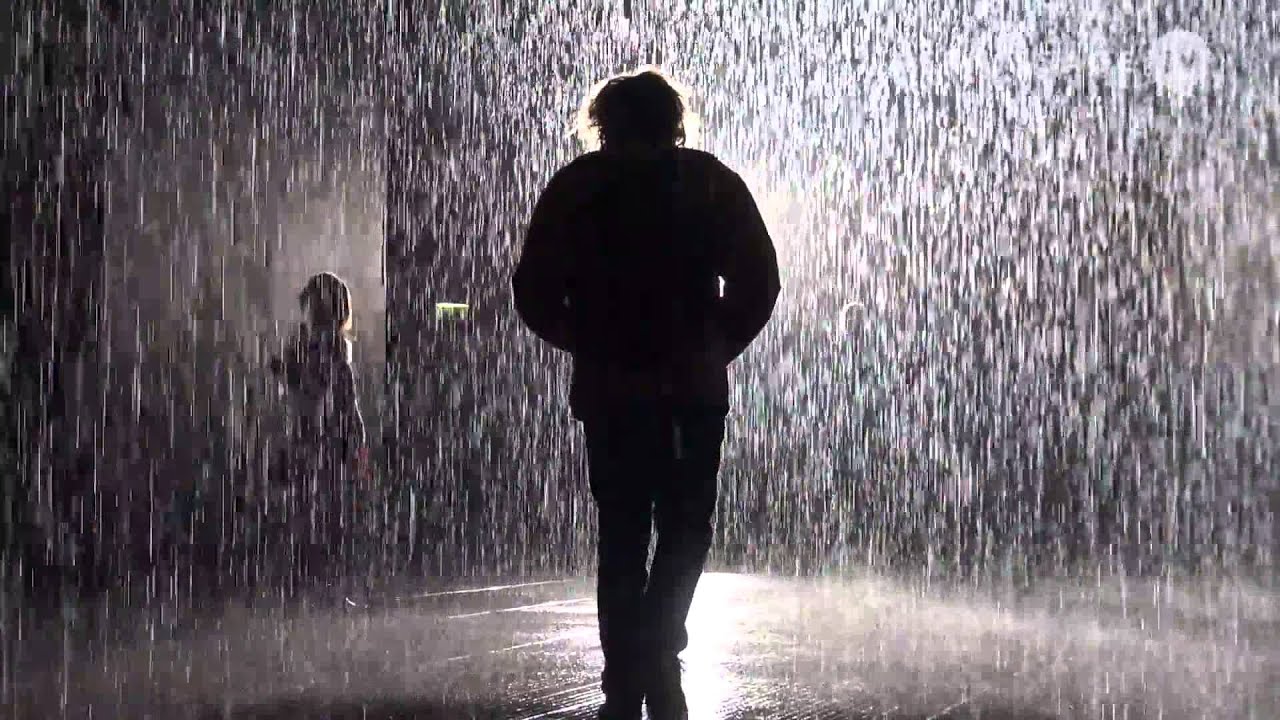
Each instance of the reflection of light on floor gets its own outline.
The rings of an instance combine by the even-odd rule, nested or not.
[[[468,594],[479,594],[490,593],[507,590],[519,590],[542,586],[566,584],[566,580],[553,580],[551,581],[542,581],[507,584],[492,585],[443,591],[436,591],[416,593],[408,596],[415,599],[425,599]]]
[[[594,640],[598,635],[591,630],[578,629],[566,632],[543,639],[521,643],[487,651],[487,654],[505,653],[514,651],[568,643],[578,646],[586,645]],[[478,656],[468,653],[447,658],[441,662],[450,663],[472,659]]]
[[[687,624],[691,642],[682,655],[685,665],[683,680],[691,717],[717,717],[732,702],[740,682],[728,667],[747,631],[746,622],[750,617],[735,600],[748,586],[759,585],[759,578],[734,574],[708,573],[701,578]]]
[[[1041,580],[1027,587],[949,585],[863,576],[800,578],[710,573],[703,576],[691,609],[683,681],[692,717],[987,717],[988,708],[998,717],[1136,717],[1193,718],[1274,717],[1280,668],[1274,630],[1280,610],[1274,590],[1228,583],[1136,579]],[[175,633],[158,627],[108,652],[96,646],[73,645],[44,671],[21,679],[33,701],[64,703],[65,715],[101,718],[141,716],[121,707],[122,698],[139,707],[173,703],[228,708],[240,719],[284,716],[240,713],[247,706],[290,707],[301,701],[315,711],[287,717],[335,717],[327,708],[371,697],[395,707],[428,709],[395,717],[467,717],[469,707],[493,708],[481,717],[538,718],[589,717],[599,703],[600,654],[595,600],[589,579],[576,578],[559,586],[528,583],[486,585],[496,593],[436,594],[434,600],[360,612],[302,608],[283,612],[230,606],[214,624]],[[44,717],[44,712],[8,713],[15,717]]]
[[[526,605],[488,610],[471,613],[459,614],[447,616],[449,620],[479,617],[499,613],[522,612],[544,612],[548,611],[563,612],[564,606],[583,605],[584,601],[580,599],[574,598],[567,600],[558,600]]]

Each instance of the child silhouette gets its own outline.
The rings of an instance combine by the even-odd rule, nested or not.
[[[363,419],[359,409],[351,361],[352,302],[346,282],[326,271],[310,278],[298,297],[305,317],[287,343],[283,356],[271,359],[271,369],[285,384],[288,405],[287,438],[284,480],[297,497],[301,516],[307,518],[305,564],[339,559],[342,548],[348,544],[352,513],[356,505],[356,481],[368,481],[369,467]]]

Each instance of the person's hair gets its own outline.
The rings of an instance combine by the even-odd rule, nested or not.
[[[597,83],[587,95],[578,112],[576,124],[576,135],[588,149],[610,148],[633,143],[652,145],[685,145],[697,132],[697,117],[689,108],[689,94],[682,85],[655,66],[644,66],[632,72],[620,74]]]
[[[352,326],[352,310],[351,293],[346,283],[333,273],[325,272],[314,275],[309,279],[299,295],[299,301],[311,325],[318,329],[337,330],[344,335],[349,334]]]

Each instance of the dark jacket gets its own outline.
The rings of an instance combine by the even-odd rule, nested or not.
[[[682,148],[654,150],[587,153],[555,174],[535,207],[513,283],[516,311],[535,334],[574,357],[570,402],[575,416],[586,419],[599,410],[636,405],[676,405],[728,409],[727,367],[755,339],[771,315],[781,285],[774,246],[752,196],[742,179],[710,154]]]

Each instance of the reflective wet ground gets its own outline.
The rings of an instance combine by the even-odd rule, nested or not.
[[[1230,581],[1117,579],[1043,582],[1033,587],[947,587],[872,578],[802,579],[708,573],[694,602],[684,680],[693,718],[1273,718],[1280,717],[1280,602],[1272,590]],[[120,613],[108,605],[70,608],[42,624],[7,622],[2,716],[14,718],[397,718],[590,718],[600,700],[597,683],[600,667],[591,579],[489,580],[437,583],[305,602],[256,600],[200,610]]]

